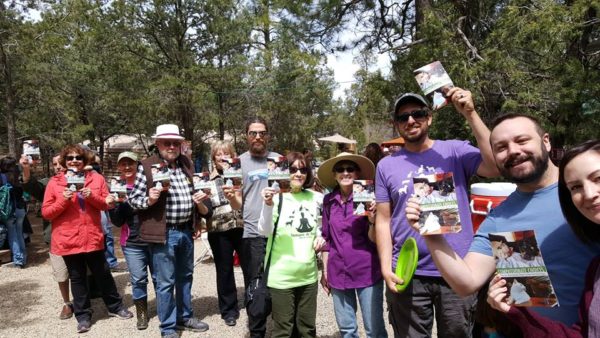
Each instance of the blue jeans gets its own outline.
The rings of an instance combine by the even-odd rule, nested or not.
[[[132,296],[134,300],[143,299],[147,298],[148,269],[149,267],[153,284],[156,288],[156,278],[152,264],[152,259],[149,245],[137,245],[129,244],[122,247],[123,252],[128,266],[132,288]]]
[[[380,281],[366,288],[347,289],[341,290],[332,288],[333,301],[336,320],[340,333],[343,338],[358,338],[356,313],[357,309],[357,304],[356,300],[357,296],[360,303],[361,311],[367,337],[386,338],[387,334],[383,317],[383,281]]]
[[[114,239],[112,231],[112,225],[108,216],[105,211],[101,211],[101,221],[103,229],[104,236],[105,242],[105,249],[104,251],[106,260],[110,268],[114,268],[118,266],[118,262],[116,256],[115,257]]]
[[[6,223],[7,228],[8,232],[8,240],[9,245],[12,255],[13,264],[23,266],[26,264],[27,258],[27,252],[24,239],[23,230],[23,223],[26,213],[25,209],[15,209],[15,216],[8,219]]]
[[[160,323],[160,328],[162,336],[176,332],[176,324],[185,322],[193,316],[193,311],[191,301],[191,290],[193,278],[193,262],[194,246],[191,231],[187,230],[179,231],[181,230],[168,229],[166,235],[166,244],[151,244],[152,260],[156,277],[156,283],[157,312]]]

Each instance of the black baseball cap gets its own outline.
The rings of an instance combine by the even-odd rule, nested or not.
[[[395,103],[394,114],[396,114],[396,113],[400,106],[401,106],[408,103],[416,103],[424,106],[428,108],[429,108],[429,105],[425,99],[420,95],[413,93],[405,93],[398,98]]]

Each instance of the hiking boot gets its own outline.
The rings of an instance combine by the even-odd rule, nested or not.
[[[83,320],[77,324],[77,332],[79,333],[83,333],[89,331],[91,327],[91,322],[87,320]]]
[[[125,308],[121,308],[119,311],[115,312],[108,312],[108,315],[111,317],[116,317],[123,320],[132,318],[133,316],[133,314]]]
[[[134,304],[136,308],[137,320],[137,329],[139,330],[143,330],[147,329],[148,325],[148,316],[147,299],[145,298],[141,298],[143,299],[134,300]]]
[[[208,324],[205,323],[196,318],[193,318],[193,317],[182,323],[177,323],[176,328],[180,330],[186,330],[196,332],[203,332],[208,330],[209,328]]]
[[[71,304],[64,304],[61,312],[59,316],[59,317],[61,320],[65,320],[71,318],[73,315],[73,305]]]

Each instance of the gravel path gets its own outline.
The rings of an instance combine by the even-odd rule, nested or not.
[[[92,299],[93,317],[93,324],[90,331],[79,336],[76,332],[76,320],[72,318],[67,320],[58,320],[62,304],[57,284],[52,277],[48,254],[48,248],[41,238],[41,220],[30,213],[29,216],[34,228],[32,243],[28,246],[29,262],[26,268],[22,270],[0,267],[0,308],[2,318],[0,322],[0,337],[97,337],[101,338],[114,337],[145,337],[152,336],[159,337],[158,320],[156,316],[156,305],[154,292],[149,290],[150,325],[146,331],[138,331],[135,327],[136,319],[124,320],[109,317],[101,299]],[[195,315],[210,325],[209,331],[202,333],[183,332],[180,337],[247,337],[247,317],[243,309],[237,326],[229,327],[225,325],[218,312],[215,271],[212,259],[207,258],[197,265],[194,272],[194,280],[192,292],[193,297],[192,301]],[[320,289],[318,295],[317,328],[317,337],[339,337],[335,321],[332,300]],[[113,273],[120,294],[124,295],[124,303],[128,306],[130,311],[135,312],[131,296],[128,273]],[[243,300],[243,281],[241,269],[236,267],[235,273],[238,290],[238,299]],[[195,250],[196,258],[202,253],[204,245],[199,238],[196,242]],[[120,262],[125,263],[118,243],[117,252]],[[361,321],[359,317],[359,336],[365,336]],[[392,336],[392,329],[388,324],[388,333]]]

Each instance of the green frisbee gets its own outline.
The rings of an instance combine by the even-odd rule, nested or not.
[[[414,237],[409,237],[404,243],[402,247],[398,256],[396,268],[395,273],[398,277],[404,281],[404,283],[396,285],[397,290],[401,292],[404,291],[409,284],[415,272],[417,266],[418,260],[418,250],[416,241]]]

